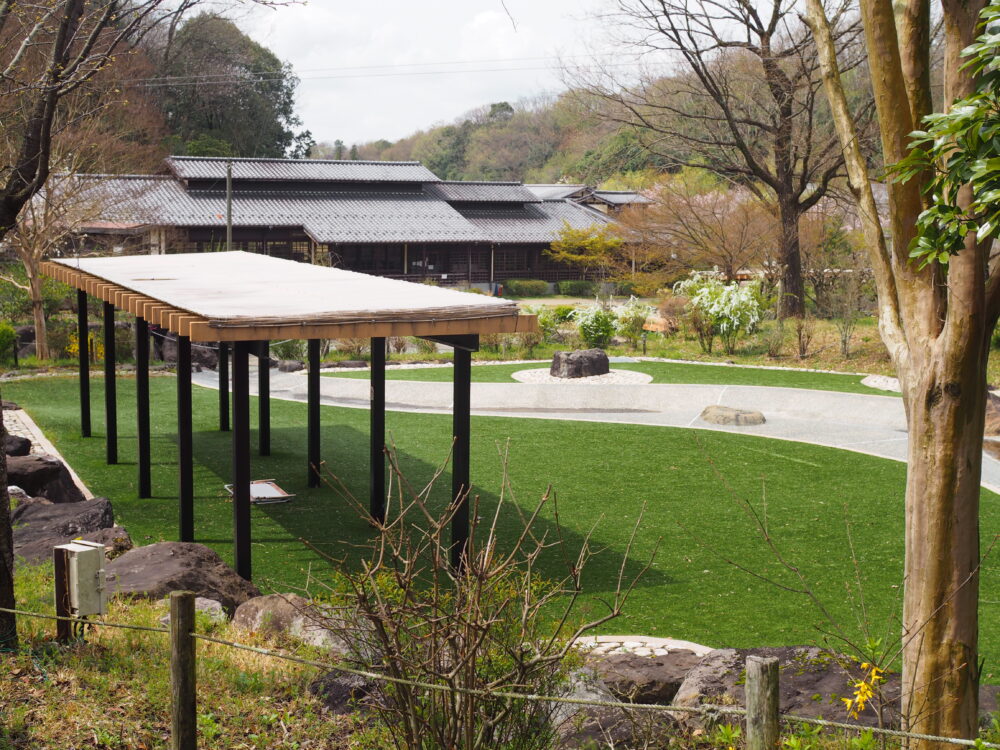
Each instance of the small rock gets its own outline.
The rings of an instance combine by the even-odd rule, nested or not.
[[[30,440],[22,436],[8,434],[4,434],[3,439],[3,450],[6,456],[26,456],[30,454],[32,444]]]
[[[332,714],[341,715],[364,709],[367,697],[372,693],[376,683],[363,677],[334,670],[316,679],[309,684],[308,689],[309,693],[320,699],[324,705]]]
[[[606,353],[601,348],[575,351],[559,351],[555,352],[550,370],[550,376],[561,378],[574,378],[587,377],[606,374],[610,372],[610,364]]]
[[[8,457],[7,463],[8,483],[17,485],[34,497],[44,497],[55,503],[73,503],[85,501],[85,497],[70,475],[66,466],[56,457],[43,454]]]
[[[701,420],[712,424],[745,426],[764,424],[766,420],[761,412],[717,405],[712,405],[705,408],[700,415]]]
[[[234,614],[233,625],[244,630],[268,632],[274,634],[282,633],[310,645],[335,651],[342,654],[348,653],[348,647],[338,635],[323,625],[329,621],[330,616],[319,609],[312,602],[296,594],[271,594],[250,599],[239,606]]]
[[[226,622],[228,618],[220,602],[215,600],[202,597],[196,597],[194,606],[196,612],[200,612],[213,622],[222,623]],[[158,619],[162,626],[169,626],[171,618],[169,612]]]
[[[202,597],[218,600],[228,613],[232,613],[241,603],[261,594],[256,586],[242,578],[223,561],[215,551],[201,544],[180,542],[160,542],[155,544],[134,548],[109,563],[107,567],[109,587],[113,593],[156,599],[162,599],[177,590],[189,590]]]
[[[277,360],[275,363],[278,370],[282,372],[297,372],[305,369],[305,363],[298,360]]]

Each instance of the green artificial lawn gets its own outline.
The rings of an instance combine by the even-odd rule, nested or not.
[[[611,362],[612,369],[632,370],[647,373],[653,377],[652,383],[685,384],[751,385],[798,388],[879,395],[899,395],[861,385],[862,375],[834,374],[792,370],[776,370],[728,366],[659,362]],[[510,375],[520,370],[546,368],[547,362],[512,364],[477,365],[472,368],[473,382],[517,382]],[[387,368],[387,379],[423,381],[451,381],[452,371],[450,366],[405,369]],[[326,372],[324,376],[367,379],[370,371],[349,371],[345,372]]]
[[[829,626],[804,596],[779,589],[728,563],[725,558],[794,589],[801,586],[764,545],[744,501],[753,504],[786,560],[797,567],[851,638],[858,641],[859,594],[848,592],[856,575],[848,541],[849,525],[870,622],[876,636],[897,638],[903,540],[904,464],[834,449],[719,432],[570,421],[473,417],[472,482],[481,494],[482,516],[495,510],[503,470],[499,451],[509,445],[509,476],[518,507],[531,510],[549,484],[554,488],[568,557],[573,560],[588,531],[596,554],[584,571],[584,613],[599,614],[614,585],[632,527],[645,504],[645,515],[624,568],[627,577],[637,574],[660,540],[654,564],[638,583],[622,617],[603,626],[604,631],[685,638],[717,647],[821,643]],[[134,380],[119,379],[120,465],[104,464],[102,380],[93,378],[94,438],[80,439],[76,379],[48,378],[4,384],[2,395],[23,405],[96,494],[111,497],[119,520],[139,544],[177,538],[175,411],[175,379],[152,378],[154,499],[135,497]],[[332,556],[356,564],[373,532],[330,488],[306,489],[306,404],[271,400],[273,456],[253,459],[254,478],[273,478],[298,497],[291,503],[253,509],[253,557],[255,580],[264,590],[284,591],[331,577],[331,565],[299,541],[305,539]],[[217,392],[195,388],[196,536],[231,561],[231,506],[221,485],[229,481],[230,434],[217,431]],[[367,496],[368,411],[323,406],[322,455],[359,499]],[[404,471],[414,485],[426,481],[450,448],[451,416],[390,412],[386,419]],[[982,571],[981,644],[987,679],[1000,674],[1000,619],[996,615],[1000,568],[991,556]],[[983,491],[982,534],[988,540],[1000,530],[997,496]],[[564,557],[552,548],[541,560],[540,572],[555,579],[564,569]],[[501,536],[508,543],[520,526],[513,506],[502,511]],[[537,530],[558,539],[552,506],[542,512]],[[443,505],[451,480],[445,473],[435,500]]]

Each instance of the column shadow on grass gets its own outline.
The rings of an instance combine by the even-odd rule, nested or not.
[[[306,435],[304,428],[280,427],[271,429],[272,456],[261,457],[256,454],[256,435],[251,436],[251,476],[255,479],[274,479],[279,486],[297,496],[288,503],[254,507],[254,526],[259,526],[262,515],[286,531],[293,540],[304,540],[324,554],[349,566],[366,557],[366,547],[376,536],[367,519],[332,487],[334,474],[363,507],[368,508],[369,434],[344,425],[323,427],[321,437],[325,481],[320,488],[307,488]],[[561,579],[585,542],[584,534],[567,526],[557,527],[548,511],[534,521],[534,534],[551,542],[561,538],[562,544],[544,551],[537,572],[551,580]],[[195,461],[222,478],[230,475],[231,434],[208,431],[196,433],[194,441]],[[623,550],[601,550],[601,544],[592,542],[591,547],[600,552],[589,563],[585,578],[588,595],[614,591]],[[412,488],[424,488],[439,467],[397,448],[396,460]],[[521,517],[510,500],[498,523],[501,544],[514,542],[523,528]],[[479,513],[486,524],[492,519],[499,501],[498,488],[473,487],[479,498]],[[450,467],[437,479],[431,497],[431,508],[441,510],[450,499],[451,480]],[[661,571],[649,569],[642,575],[638,587],[666,586],[674,581]],[[648,561],[631,557],[625,563],[623,580],[626,584],[638,576]],[[520,507],[525,517],[535,508],[526,503]],[[255,544],[263,540],[254,535]]]

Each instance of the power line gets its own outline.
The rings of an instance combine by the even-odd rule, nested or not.
[[[376,73],[366,73],[320,76],[296,76],[300,81],[309,80],[337,80],[421,76],[431,76],[509,72],[535,72],[552,70],[552,66],[530,66],[528,67],[514,67],[421,71],[407,71]],[[245,83],[264,83],[284,80],[284,76],[280,74],[261,74],[256,77],[233,77],[208,80],[182,80],[166,82],[148,82],[138,79],[132,82],[122,81],[120,85],[145,88],[186,87],[212,86]],[[608,64],[600,67],[605,68],[635,67],[641,65],[640,62]]]
[[[384,70],[388,69],[480,64],[548,61],[557,62],[564,60],[584,58],[592,59],[623,56],[619,51],[602,53],[559,56],[543,56],[496,58],[487,58],[464,60],[387,64],[314,68],[292,71],[297,76],[302,73],[320,73],[342,71]],[[157,76],[127,79],[122,79],[122,83],[143,82],[164,82],[205,80],[232,77],[232,73],[208,73],[197,75],[169,76]]]

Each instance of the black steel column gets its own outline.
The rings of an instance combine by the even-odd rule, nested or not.
[[[219,431],[229,431],[230,427],[229,359],[230,347],[229,342],[218,342],[218,356],[219,422]]]
[[[269,456],[271,452],[270,447],[270,412],[269,341],[260,341],[258,352],[258,451],[260,456]]]
[[[177,386],[178,465],[179,471],[179,537],[181,542],[194,542],[193,442],[192,405],[191,350],[190,337],[177,336],[177,362],[176,366]]]
[[[319,487],[321,483],[319,466],[321,461],[320,448],[320,339],[308,339],[307,407],[307,435],[308,487]]]
[[[90,437],[92,433],[91,428],[91,420],[89,368],[90,361],[88,324],[87,317],[87,295],[85,291],[79,289],[77,293],[78,317],[78,342],[81,433],[83,437]]]
[[[113,304],[105,302],[103,306],[103,312],[105,411],[106,449],[106,463],[115,465],[118,461],[117,438],[117,404],[116,379],[115,308]]]
[[[385,383],[386,343],[385,337],[373,337],[370,343],[371,361],[370,446],[370,514],[375,522],[382,523],[385,519]]]
[[[458,504],[452,519],[452,540],[451,554],[453,567],[457,568],[461,567],[468,538],[469,524],[468,495],[469,491],[471,384],[471,351],[455,347],[454,352],[453,414],[452,499]]]
[[[233,379],[232,440],[233,505],[234,554],[236,572],[245,579],[251,580],[251,517],[250,484],[251,480],[250,445],[249,376],[248,359],[253,342],[237,341],[233,348]]]
[[[137,438],[138,494],[140,498],[148,498],[152,496],[151,487],[150,437],[149,371],[149,325],[143,318],[136,318],[136,392]]]

